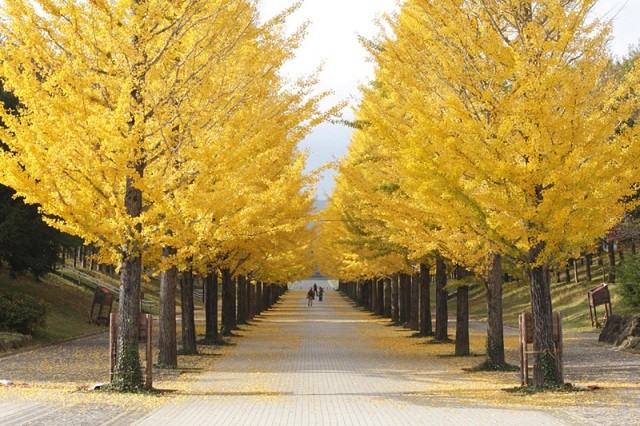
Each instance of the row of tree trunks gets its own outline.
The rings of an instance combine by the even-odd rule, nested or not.
[[[426,336],[433,336],[433,330],[431,314],[431,302],[430,269],[426,264],[422,264],[417,272],[413,274],[399,273],[383,279],[377,279],[360,282],[341,282],[338,289],[355,302],[356,306],[361,306],[366,310],[390,319],[392,323],[418,331],[417,335]]]
[[[80,245],[78,246],[62,246],[60,251],[61,255],[61,262],[66,265],[66,261],[70,259],[73,263],[73,267],[77,268],[81,267],[85,269],[95,270],[112,275],[116,276],[116,269],[114,265],[100,264],[95,257],[98,252],[96,248],[90,245]]]
[[[229,269],[222,269],[219,275],[214,272],[208,274],[204,279],[205,329],[204,344],[221,344],[223,336],[231,335],[239,323],[245,323],[274,305],[286,291],[286,287],[273,284],[252,283],[244,276],[239,276],[234,279]],[[197,354],[197,346],[195,329],[193,287],[194,277],[190,269],[180,274],[175,267],[161,273],[160,333],[159,338],[158,365],[169,368],[177,368],[176,291],[178,283],[180,284],[182,327],[182,354]],[[222,298],[221,320],[218,321],[219,288],[221,288]],[[173,248],[164,248],[163,255],[168,257],[176,253]]]
[[[431,314],[431,279],[429,266],[421,264],[418,273],[411,276],[406,274],[396,274],[391,278],[383,280],[340,284],[340,290],[366,309],[390,318],[393,323],[400,324],[419,331],[418,335],[425,336],[434,335]],[[491,366],[502,367],[506,366],[504,353],[502,306],[502,287],[503,283],[501,257],[494,255],[491,259],[492,265],[485,283],[487,294],[488,314],[489,322],[487,336],[487,359]],[[435,261],[436,305],[436,325],[435,340],[448,341],[448,311],[447,304],[448,296],[445,260],[440,257]],[[456,292],[457,306],[455,355],[465,356],[470,354],[469,333],[469,285],[460,285]],[[457,266],[453,277],[462,281],[469,273],[462,268]]]
[[[340,290],[369,310],[375,309],[376,314],[380,312],[389,317],[393,323],[412,327],[415,321],[420,335],[430,335],[432,331],[430,304],[430,271],[426,265],[421,265],[418,273],[411,276],[404,274],[395,274],[389,279],[382,280],[384,287],[381,291],[376,287],[379,281],[340,284]],[[529,269],[534,342],[533,347],[536,354],[534,361],[534,385],[553,385],[562,383],[555,357],[555,349],[552,336],[552,312],[550,286],[550,269],[547,264]],[[502,302],[503,280],[501,255],[493,255],[488,258],[490,266],[484,282],[486,288],[488,324],[485,367],[494,369],[507,367],[505,359]],[[457,298],[455,356],[465,356],[470,354],[469,335],[469,289],[465,279],[469,272],[460,267],[456,267],[453,277],[457,280],[456,299]],[[448,341],[447,277],[445,259],[437,255],[435,262],[435,288],[436,308],[434,341]],[[530,258],[535,260],[544,247],[540,245],[531,249]],[[590,263],[591,258],[586,258],[586,264]],[[382,309],[377,305],[383,303]]]
[[[601,249],[596,253],[586,253],[580,258],[570,258],[567,263],[568,264],[553,268],[556,282],[563,282],[569,284],[572,280],[577,284],[579,281],[579,267],[584,266],[585,279],[589,282],[593,281],[594,277],[593,273],[594,257],[597,259],[597,266],[606,268],[603,271],[602,280],[609,283],[615,283],[615,277],[616,262],[624,260],[624,251],[616,248],[615,240],[608,240],[603,243],[606,247],[606,256],[607,260],[606,265],[603,259],[605,255],[605,251]],[[636,250],[635,244],[631,244],[627,247],[633,255]]]

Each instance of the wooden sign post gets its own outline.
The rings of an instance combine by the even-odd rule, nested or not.
[[[592,327],[600,327],[601,325],[597,317],[596,306],[604,305],[605,312],[604,317],[605,323],[612,313],[610,294],[607,283],[601,283],[588,291],[588,297]]]
[[[139,343],[145,343],[145,388],[150,389],[152,388],[153,373],[152,338],[152,316],[149,314],[140,314],[139,321]],[[118,319],[117,315],[111,313],[110,318],[110,380],[112,380],[116,362],[117,352],[117,343],[116,345],[117,335]]]
[[[537,353],[534,350],[529,350],[528,345],[533,343],[533,322],[531,313],[522,313],[519,317],[520,345],[520,363],[521,385],[524,386],[529,384],[529,372],[528,355]],[[561,380],[564,381],[563,368],[563,359],[562,322],[562,315],[558,312],[552,313],[552,328],[553,340],[555,348],[555,356]]]
[[[99,286],[95,288],[94,297],[90,314],[89,322],[106,326],[109,322],[109,317],[111,313],[113,302],[113,293],[106,287]],[[94,318],[94,312],[97,306],[98,310]]]

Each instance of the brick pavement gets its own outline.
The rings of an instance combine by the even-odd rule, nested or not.
[[[313,307],[306,307],[305,290],[296,290],[288,293],[276,309],[266,314],[249,339],[241,340],[231,355],[217,362],[214,370],[204,373],[194,385],[192,395],[165,406],[147,416],[136,424],[145,425],[171,424],[176,425],[281,425],[318,424],[324,425],[469,424],[480,425],[511,424],[563,424],[560,420],[547,413],[530,410],[516,410],[458,405],[460,402],[428,394],[430,382],[443,380],[442,373],[416,367],[415,359],[393,357],[393,351],[374,344],[370,340],[383,326],[365,313],[354,309],[337,292],[327,291],[324,302],[315,302]]]
[[[295,290],[288,293],[274,309],[258,317],[251,326],[245,326],[236,342],[222,357],[212,357],[205,370],[188,373],[189,386],[152,407],[138,406],[133,398],[121,398],[121,405],[74,403],[54,398],[35,400],[0,400],[0,425],[57,425],[61,424],[106,425],[209,425],[281,425],[330,424],[343,425],[447,424],[493,425],[500,424],[595,424],[599,425],[636,424],[640,416],[640,392],[637,387],[625,387],[637,369],[637,356],[612,352],[592,341],[594,336],[568,338],[566,344],[568,381],[612,379],[621,389],[619,396],[628,399],[624,405],[550,406],[543,410],[478,406],[473,400],[460,398],[437,389],[442,384],[469,381],[469,377],[458,370],[437,364],[443,361],[418,359],[385,346],[385,336],[395,333],[407,334],[396,328],[383,326],[385,322],[354,308],[336,292],[327,291],[324,302],[316,301],[313,307],[306,307],[305,290]],[[57,384],[61,381],[82,383],[104,376],[101,365],[83,372],[74,371],[74,361],[88,354],[97,357],[104,356],[104,334],[0,360],[0,379],[35,380]],[[66,360],[52,368],[48,360],[52,358]],[[593,365],[605,363],[605,374]]]

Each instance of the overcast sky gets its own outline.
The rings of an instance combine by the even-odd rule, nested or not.
[[[310,22],[308,34],[295,60],[288,64],[285,73],[292,76],[308,74],[314,71],[319,64],[324,63],[320,79],[319,90],[332,90],[334,94],[329,101],[335,103],[345,100],[350,101],[351,107],[344,110],[344,118],[350,118],[358,96],[358,86],[368,81],[373,76],[373,64],[367,61],[367,55],[358,40],[358,34],[368,38],[375,36],[378,30],[375,21],[382,13],[397,10],[396,0],[303,0],[303,5],[288,21],[293,29],[306,21]],[[640,38],[640,0],[600,0],[594,10],[595,15],[614,19],[613,41],[612,48],[615,55],[622,56],[627,52],[629,45],[637,43]],[[301,146],[310,151],[309,168],[314,169],[328,162],[337,160],[346,153],[351,131],[342,125],[327,123],[317,127]],[[293,4],[294,0],[262,0],[261,10],[263,17],[269,17]],[[333,174],[326,171],[318,191],[318,199],[326,198],[333,188]]]

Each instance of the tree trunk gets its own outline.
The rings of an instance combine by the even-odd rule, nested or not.
[[[369,279],[370,297],[370,309],[373,313],[377,312],[377,303],[378,305],[377,296],[377,280],[375,279],[371,279],[370,281]]]
[[[467,356],[470,354],[469,331],[469,287],[465,285],[457,287],[456,297],[457,301],[456,324],[455,355],[458,356]]]
[[[262,313],[263,309],[262,303],[263,299],[262,290],[263,292],[263,283],[261,282],[257,282],[256,285],[256,297],[254,302],[255,304],[255,313],[258,315]]]
[[[377,308],[377,301],[376,280],[374,279],[370,279],[368,283],[369,289],[369,296],[370,304],[369,309],[371,312],[375,312]]]
[[[248,300],[248,294],[247,281],[245,275],[239,275],[237,279],[238,292],[237,293],[238,297],[237,302],[237,324],[246,324],[248,317],[248,308],[247,304]]]
[[[592,274],[591,270],[592,262],[592,254],[586,254],[585,257],[585,266],[586,278],[588,282],[592,282]]]
[[[81,267],[86,270],[88,262],[87,253],[87,246],[85,245],[84,244],[81,248],[80,257],[81,255]]]
[[[111,382],[113,388],[120,391],[140,390],[143,385],[142,371],[138,347],[139,335],[139,318],[140,314],[142,261],[140,249],[134,241],[128,241],[124,248],[120,268],[120,284],[118,317],[119,323],[116,339],[116,363]],[[125,207],[129,217],[139,217],[142,211],[142,192],[133,186],[132,178],[127,178],[125,193]],[[139,223],[133,232],[138,236],[142,230]]]
[[[407,283],[408,285],[407,275],[403,273],[399,273],[399,323],[404,326],[408,320],[408,308],[409,308],[407,303],[408,299],[407,295],[409,291]]]
[[[384,285],[385,281],[383,279],[379,279],[375,281],[377,298],[376,296],[377,303],[377,307],[376,312],[377,315],[382,316],[384,315],[384,298],[385,300]]]
[[[271,307],[270,303],[271,297],[270,291],[271,293],[271,285],[264,282],[263,287],[263,309],[266,310],[270,308]]]
[[[370,281],[366,280],[361,283],[362,297],[362,305],[364,310],[369,310],[369,301],[370,299],[369,294],[370,296],[369,287],[369,282]]]
[[[598,258],[597,262],[598,266],[603,266],[604,263],[603,258],[603,249],[602,245],[599,245],[598,248],[597,252]],[[603,280],[604,282],[604,278],[603,276]],[[604,244],[604,239],[603,242]]]
[[[578,272],[578,263],[576,259],[573,259],[572,264],[573,262],[573,269],[574,281],[577,285],[579,281]]]
[[[247,281],[247,320],[253,320],[253,319],[255,315],[255,286],[249,281]]]
[[[263,298],[262,297],[263,303],[262,301],[263,310],[268,310],[270,307],[270,292],[271,288],[269,283],[263,283],[263,288],[262,292]]]
[[[182,329],[182,353],[188,355],[194,355],[198,353],[197,351],[195,327],[194,310],[193,285],[193,274],[191,268],[182,273],[182,277],[180,281],[181,285],[181,307]]]
[[[411,308],[410,313],[410,328],[413,330],[420,330],[419,322],[420,288],[420,280],[419,273],[415,273],[411,275],[410,280],[411,291],[410,292],[410,304]]]
[[[391,278],[385,278],[383,282],[384,291],[383,316],[389,318],[391,318]]]
[[[504,341],[503,308],[503,296],[502,298],[503,287],[502,264],[501,255],[493,255],[491,261],[491,267],[489,271],[486,284],[488,325],[487,330],[487,364],[493,367],[500,368],[506,366],[505,356]]]
[[[430,279],[430,269],[428,265],[421,263],[419,272],[420,310],[419,320],[420,324],[419,328],[421,336],[429,336],[433,335],[433,331],[431,314]]]
[[[233,330],[232,326],[231,313],[235,308],[231,294],[233,288],[232,283],[232,279],[230,270],[225,268],[221,270],[222,280],[222,306],[221,329],[222,336],[230,336]]]
[[[158,357],[157,361],[158,365],[168,368],[177,368],[177,335],[176,312],[176,289],[178,281],[178,271],[176,267],[172,267],[161,273],[160,282],[159,321],[158,346]],[[169,247],[163,247],[163,257],[168,257],[176,254],[176,249]]]
[[[219,342],[220,338],[218,331],[218,278],[217,273],[214,271],[209,273],[205,279],[205,342],[210,343]]]
[[[238,292],[237,279],[235,276],[231,281],[230,297],[231,301],[230,306],[230,324],[231,330],[237,330],[238,328],[237,316],[238,304]]]
[[[435,282],[436,290],[436,322],[435,327],[436,329],[434,338],[438,341],[445,341],[449,340],[448,333],[448,305],[447,307],[448,291],[446,288],[446,272],[444,259],[439,255],[436,260]]]
[[[552,330],[552,306],[550,288],[550,284],[546,277],[545,271],[546,265],[532,267],[529,272],[531,297],[533,329],[533,349],[536,353],[534,358],[533,371],[533,385],[538,386],[561,385],[562,381],[560,377],[559,368],[556,361]],[[530,259],[530,264],[535,264],[538,255],[543,247],[540,243],[536,248],[531,250]]]
[[[392,278],[391,287],[391,321],[396,324],[399,323],[399,274],[394,274]]]
[[[615,283],[615,251],[614,242],[612,241],[608,241],[607,245],[609,264],[608,284],[609,283]]]
[[[364,309],[365,310],[369,310],[369,290],[368,281],[364,280],[361,284],[362,298],[362,305]]]
[[[368,308],[369,292],[368,281],[364,281],[361,283],[362,299],[362,305],[365,310],[368,310]]]
[[[405,284],[405,288],[404,301],[406,309],[405,320],[403,325],[410,327],[410,323],[412,315],[411,287],[411,274],[403,274],[402,278]]]

